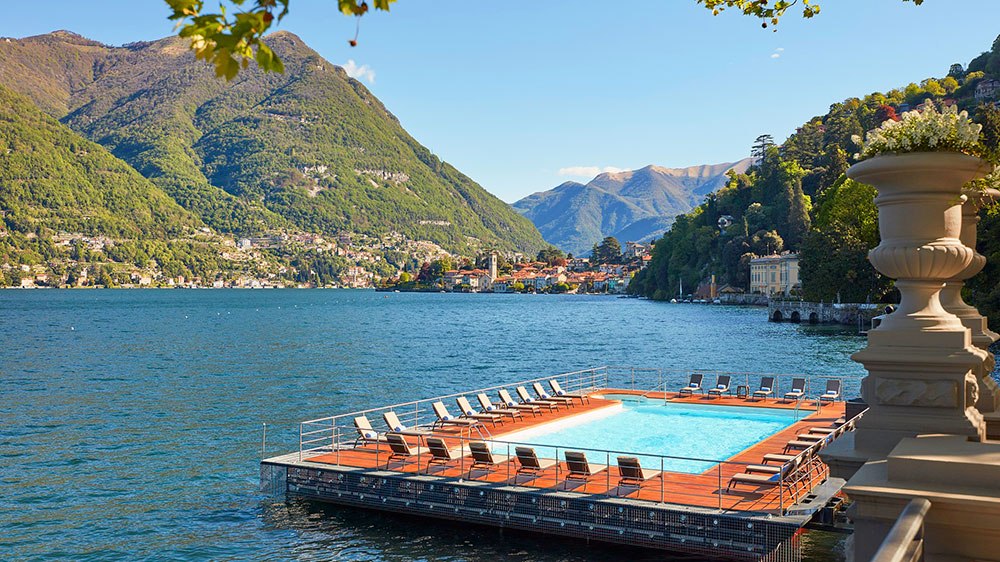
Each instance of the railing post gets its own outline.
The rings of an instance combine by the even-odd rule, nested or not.
[[[303,444],[303,425],[301,422],[299,425],[299,457],[298,459],[301,463],[303,456],[303,450],[302,452]]]
[[[784,499],[783,495],[784,481],[784,466],[783,464],[779,472],[779,480],[778,484],[779,494],[779,515],[784,515]]]
[[[510,444],[509,441],[506,445],[507,450],[506,451],[506,455],[507,459],[505,463],[506,465],[506,482],[509,483],[510,481],[510,466],[513,461],[510,455]]]
[[[261,460],[264,460],[266,456],[266,446],[267,426],[266,422],[262,422],[262,426],[263,428],[262,433],[261,456]]]
[[[606,488],[605,495],[610,496],[611,487],[610,486],[610,475],[611,469],[610,458],[610,454],[609,450],[606,454],[606,470],[605,468],[606,476]]]
[[[718,508],[721,514],[723,510],[722,503],[722,467],[723,463],[719,462],[717,466],[718,484],[718,489],[717,493],[718,497]]]
[[[665,479],[666,477],[664,471],[664,459],[661,455],[660,460],[661,467],[660,468],[660,503],[664,503],[665,497]]]

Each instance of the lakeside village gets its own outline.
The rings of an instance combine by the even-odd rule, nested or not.
[[[551,248],[540,252],[534,261],[515,256],[513,260],[495,252],[486,253],[475,260],[465,260],[460,267],[452,268],[449,260],[441,260],[424,264],[416,275],[406,272],[376,288],[378,290],[432,292],[440,291],[451,292],[513,293],[624,294],[634,274],[647,266],[651,258],[652,245],[628,241],[623,252],[616,239],[607,237],[589,258],[565,256],[558,250]]]
[[[9,288],[372,288],[385,291],[437,292],[624,294],[634,274],[649,265],[653,244],[627,241],[623,249],[612,236],[595,245],[591,257],[573,257],[553,248],[544,249],[533,259],[518,253],[484,252],[474,259],[453,255],[433,242],[411,239],[394,232],[378,238],[346,232],[330,240],[315,234],[279,234],[238,238],[221,237],[206,229],[191,236],[191,241],[217,244],[223,248],[219,259],[228,266],[225,271],[206,276],[174,274],[152,257],[129,264],[112,259],[125,243],[101,236],[66,233],[52,234],[52,247],[64,250],[65,258],[26,264],[0,263],[0,276]],[[728,285],[716,286],[713,277],[688,290],[678,286],[677,301],[767,305],[770,298],[795,295],[800,288],[798,258],[794,252],[756,258],[750,264],[749,291]],[[317,264],[291,260],[286,265],[277,257],[299,255],[325,256],[323,261],[334,264],[317,273]]]
[[[174,242],[204,249],[200,259],[175,260],[140,242],[64,232],[36,238],[44,252],[32,259],[0,262],[0,287],[29,289],[46,288],[373,288],[383,290],[445,292],[624,293],[634,273],[649,264],[652,244],[627,242],[624,249],[612,237],[595,246],[596,259],[573,257],[551,247],[543,250],[534,259],[519,253],[483,251],[475,259],[454,255],[431,241],[410,239],[396,231],[377,237],[354,233],[343,233],[330,238],[308,233],[286,233],[237,238],[222,236],[205,227]]]

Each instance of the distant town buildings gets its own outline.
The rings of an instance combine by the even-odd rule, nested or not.
[[[799,259],[796,253],[784,253],[779,255],[771,255],[753,259],[750,263],[750,289],[752,293],[758,293],[766,295],[790,295],[792,290],[800,288],[799,271]]]
[[[652,248],[652,244],[644,244],[636,242],[626,242],[625,248],[623,252],[623,256],[626,261],[630,261],[639,258],[650,255]]]
[[[986,101],[994,98],[1000,90],[1000,80],[988,78],[979,81],[976,86],[974,94],[976,101]]]

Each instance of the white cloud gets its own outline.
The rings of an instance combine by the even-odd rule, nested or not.
[[[783,47],[779,47],[774,50],[778,52],[783,52],[785,49]]]
[[[774,51],[770,56],[771,59],[776,59],[780,58],[785,49],[783,47],[779,47],[774,50]]]
[[[780,53],[772,53],[770,56],[770,58],[775,59],[780,58]]]
[[[349,76],[356,79],[370,84],[374,84],[376,75],[374,70],[366,64],[359,66],[353,59],[349,59],[343,66],[344,69]]]
[[[560,168],[558,172],[559,176],[571,176],[591,178],[601,173],[615,173],[627,171],[621,168],[610,166],[603,167],[593,166],[572,166],[568,167]]]

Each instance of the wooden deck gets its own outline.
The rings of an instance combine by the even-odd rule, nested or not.
[[[647,481],[640,487],[619,485],[618,468],[614,466],[600,471],[586,479],[566,480],[567,466],[562,462],[535,475],[518,474],[519,463],[512,459],[489,470],[479,469],[470,472],[471,457],[463,446],[459,431],[454,429],[436,430],[433,435],[443,438],[459,459],[445,463],[431,462],[431,455],[426,451],[417,456],[389,461],[390,450],[387,445],[369,445],[307,457],[308,462],[372,469],[377,468],[412,474],[420,473],[450,478],[475,480],[501,484],[513,484],[553,491],[558,490],[616,496],[691,506],[741,511],[776,512],[780,507],[789,508],[809,490],[801,490],[791,499],[789,491],[772,486],[759,487],[738,485],[727,491],[730,476],[743,470],[743,464],[760,463],[764,454],[783,452],[786,443],[813,427],[829,426],[844,415],[844,402],[826,404],[817,414],[811,401],[802,406],[803,419],[700,474],[692,474],[666,471],[659,477]],[[617,401],[592,397],[589,405],[581,405],[578,401],[572,408],[562,407],[557,411],[544,411],[539,417],[526,413],[521,420],[490,427],[493,439],[503,440],[504,436],[540,424],[562,419],[614,405]],[[675,402],[774,408],[794,408],[795,404],[772,399],[756,401],[732,397],[706,399],[701,396],[678,398],[669,393],[666,400]],[[623,390],[607,389],[602,394],[641,394]],[[817,485],[825,476],[825,466],[816,477]],[[407,437],[408,444],[418,445],[418,438]],[[593,464],[604,464],[604,459],[589,458]],[[462,430],[461,435],[467,438],[468,431]]]

